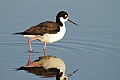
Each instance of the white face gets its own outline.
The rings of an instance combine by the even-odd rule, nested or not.
[[[66,21],[68,21],[68,16],[65,20],[63,17],[60,17],[60,21],[63,23]]]
[[[60,77],[60,80],[68,80],[68,77],[66,76],[62,77]]]

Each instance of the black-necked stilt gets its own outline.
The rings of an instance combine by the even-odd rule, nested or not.
[[[38,40],[44,43],[44,55],[46,55],[46,43],[50,43],[58,41],[63,38],[64,34],[65,36],[66,29],[65,25],[65,21],[68,21],[78,26],[79,25],[75,23],[68,19],[68,13],[64,11],[60,11],[57,15],[56,18],[56,22],[48,21],[43,22],[35,26],[32,26],[32,27],[28,29],[23,32],[15,33],[13,34],[21,34],[25,37],[31,38],[32,39],[28,40],[28,44],[30,47],[30,51],[32,51],[31,41],[36,40]]]

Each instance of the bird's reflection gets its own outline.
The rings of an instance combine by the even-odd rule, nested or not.
[[[56,57],[51,55],[47,55],[49,56],[44,56],[38,57],[40,58],[32,62],[30,62],[26,65],[19,68],[16,70],[24,70],[29,72],[30,73],[37,74],[35,75],[41,76],[50,77],[54,77],[54,76],[59,74],[59,72],[61,72],[65,73],[66,66],[65,65],[62,59]],[[31,59],[31,58],[32,57],[28,58]]]
[[[32,73],[38,76],[41,76],[47,78],[52,77],[56,77],[56,80],[68,80],[68,77],[77,71],[77,70],[73,72],[73,73],[69,75],[69,73],[66,77],[65,74],[66,66],[63,60],[60,58],[50,55],[46,56],[44,56],[38,57],[40,58],[32,62],[30,61],[31,59],[31,57],[29,57],[28,62],[28,64],[17,69],[18,70],[24,70],[30,73]],[[31,56],[31,51],[30,54]]]
[[[64,61],[60,58],[54,57],[56,56],[48,55],[49,56],[44,56],[38,57],[40,58],[32,62],[30,61],[31,59],[31,57],[29,57],[28,62],[28,64],[17,69],[18,70],[24,70],[30,73],[32,73],[38,76],[47,77],[55,77],[56,75],[56,80],[62,80],[64,79],[61,79],[65,77],[67,80],[66,76],[65,75],[65,71],[66,67]],[[31,51],[30,54],[31,56]]]

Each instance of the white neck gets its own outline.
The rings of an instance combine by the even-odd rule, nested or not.
[[[60,77],[60,80],[68,80],[68,77],[67,76],[64,76]]]
[[[65,20],[63,17],[60,17],[60,21],[62,22],[63,26],[65,26],[65,21],[68,21],[68,16]]]

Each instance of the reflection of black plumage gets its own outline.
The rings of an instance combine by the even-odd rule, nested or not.
[[[24,70],[29,72],[30,73],[36,74],[37,76],[41,76],[52,77],[56,77],[54,76],[59,75],[60,70],[56,68],[51,68],[46,70],[45,68],[41,67],[25,67],[23,66],[17,69],[18,70]]]

